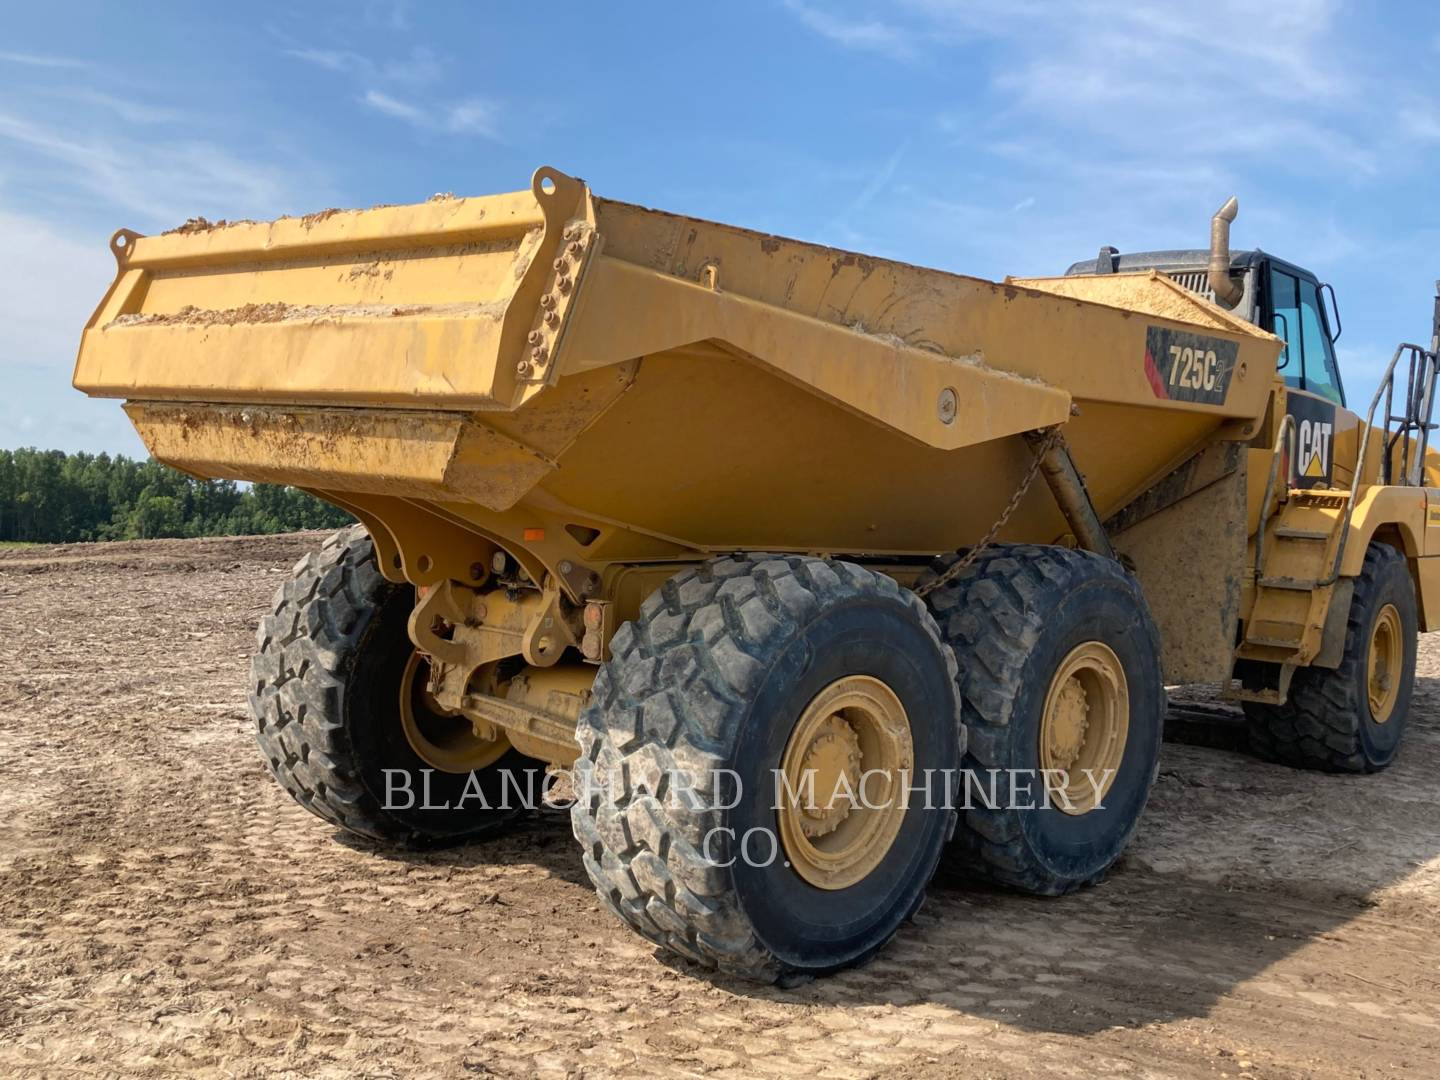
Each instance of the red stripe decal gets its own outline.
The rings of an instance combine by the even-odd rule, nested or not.
[[[1145,356],[1145,372],[1154,393],[1158,398],[1169,399],[1168,391],[1150,351],[1147,349]]]

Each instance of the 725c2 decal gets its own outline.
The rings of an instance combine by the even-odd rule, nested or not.
[[[1238,343],[1227,340],[1153,325],[1146,328],[1145,372],[1157,398],[1216,405],[1224,404],[1238,355]]]

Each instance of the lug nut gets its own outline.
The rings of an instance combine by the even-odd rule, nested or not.
[[[557,282],[557,288],[562,294],[569,293],[571,286],[571,279],[567,276],[561,276]]]
[[[543,345],[541,346],[536,346],[532,351],[531,355],[533,360],[537,365],[543,363],[547,355],[547,351]]]
[[[544,339],[544,335],[538,330],[532,330],[528,335],[528,342],[533,345],[538,345],[542,343]]]
[[[529,361],[522,360],[517,363],[516,368],[517,375],[523,378],[529,374],[531,365],[530,365]]]
[[[545,313],[544,319],[545,323],[552,328],[557,325],[559,321],[559,317],[557,312],[552,310]]]
[[[572,257],[578,258],[583,253],[583,246],[578,242],[573,242],[569,245],[568,252]]]
[[[569,264],[564,257],[555,259],[552,267],[559,273],[563,274],[567,272],[569,268]]]
[[[541,298],[541,306],[546,309],[553,309],[556,305],[557,301],[555,296],[548,293]]]

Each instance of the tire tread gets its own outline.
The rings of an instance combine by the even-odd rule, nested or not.
[[[1014,703],[1021,689],[1026,662],[1040,638],[1047,609],[1082,580],[1109,576],[1133,585],[1133,579],[1119,563],[1085,551],[1045,545],[997,544],[990,548],[955,579],[929,594],[927,599],[945,638],[959,658],[961,691],[970,740],[964,766],[966,774],[989,778],[991,769],[1007,769],[1009,762],[1009,731]],[[1033,856],[1014,811],[980,805],[963,809],[956,835],[943,864],[946,871],[958,877],[976,879],[1039,895],[1062,895],[1102,880],[1108,868],[1081,880],[1058,880]],[[935,580],[964,556],[959,552],[938,557],[916,586]],[[1141,617],[1150,623],[1150,616],[1142,607]]]
[[[572,808],[572,825],[589,875],[603,904],[650,941],[706,967],[770,983],[788,973],[784,964],[758,940],[748,919],[728,890],[726,873],[704,857],[704,837],[721,820],[713,799],[694,809],[681,806],[638,781],[683,772],[704,778],[727,766],[738,738],[749,695],[765,674],[768,651],[829,606],[862,596],[884,596],[906,606],[928,632],[955,677],[955,660],[921,601],[889,578],[856,565],[803,556],[752,554],[720,558],[680,573],[646,599],[637,620],[622,627],[611,640],[611,657],[599,670],[592,702],[580,718],[577,791],[591,793]],[[593,776],[622,777],[621,789],[602,793]]]
[[[1360,737],[1361,710],[1367,707],[1360,694],[1362,666],[1369,662],[1365,626],[1370,598],[1379,587],[1379,578],[1387,564],[1404,561],[1404,555],[1385,544],[1370,544],[1356,579],[1346,626],[1346,643],[1338,668],[1301,667],[1294,673],[1286,703],[1278,706],[1244,701],[1242,708],[1247,720],[1247,733],[1250,750],[1260,759],[1297,768],[1331,772],[1366,773],[1385,767],[1367,759]]]

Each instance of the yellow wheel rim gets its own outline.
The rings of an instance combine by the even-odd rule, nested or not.
[[[1387,604],[1381,610],[1372,629],[1368,653],[1367,680],[1367,695],[1372,720],[1378,724],[1386,723],[1393,713],[1402,676],[1403,660],[1403,633],[1399,614],[1394,605]]]
[[[1114,651],[1099,641],[1089,641],[1078,646],[1065,657],[1053,678],[1046,697],[1039,735],[1039,758],[1051,804],[1067,814],[1082,815],[1101,806],[1118,773],[1128,736],[1129,700],[1125,671]]]
[[[913,756],[911,728],[903,705],[886,684],[869,676],[851,675],[831,683],[812,700],[794,726],[780,765],[786,783],[777,800],[781,847],[788,864],[809,884],[828,890],[844,889],[865,878],[880,864],[896,838],[907,811]]]
[[[482,769],[496,762],[510,746],[503,734],[493,737],[480,737],[467,717],[443,712],[428,690],[429,659],[415,650],[407,662],[400,684],[399,699],[401,723],[407,741],[416,754],[427,764],[438,770],[451,773],[465,773]]]

